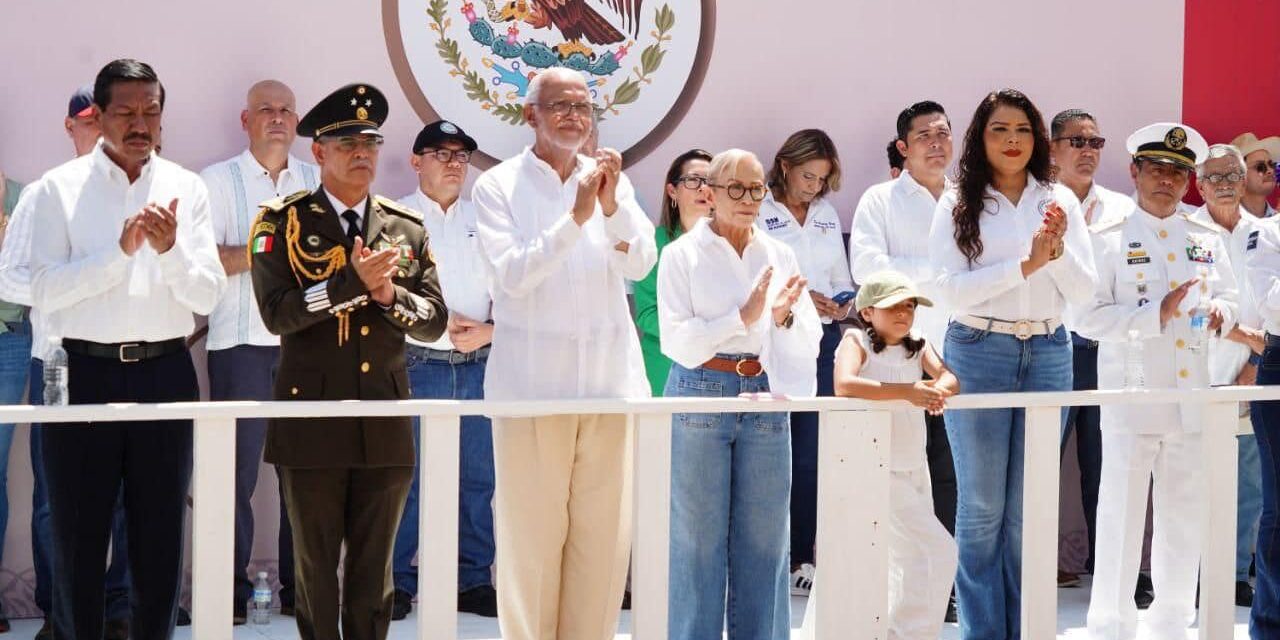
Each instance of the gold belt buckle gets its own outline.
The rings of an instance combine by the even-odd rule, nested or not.
[[[1033,336],[1031,326],[1033,322],[1026,320],[1020,320],[1014,323],[1014,334],[1017,339],[1024,341],[1029,339]]]
[[[742,377],[755,377],[759,375],[764,371],[758,360],[750,360],[744,359],[742,360],[738,360],[735,365],[735,372]],[[751,365],[750,372],[744,370],[744,365]]]

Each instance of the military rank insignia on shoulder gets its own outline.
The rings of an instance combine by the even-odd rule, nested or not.
[[[1209,223],[1191,217],[1182,213],[1182,217],[1189,223],[1205,231],[1211,232],[1216,235],[1220,233],[1219,229]]]
[[[411,209],[400,203],[382,196],[376,195],[373,197],[376,202],[387,211],[420,223],[423,221],[423,216],[419,213]]]
[[[1261,231],[1254,229],[1256,230],[1251,231],[1247,238],[1246,251],[1250,251],[1257,248],[1260,232]]]
[[[297,192],[265,201],[260,206],[264,209],[274,211],[280,211],[297,202],[310,193],[310,191],[302,190]]]
[[[1089,232],[1095,234],[1100,234],[1120,228],[1127,218],[1118,218],[1099,223],[1088,228]]]

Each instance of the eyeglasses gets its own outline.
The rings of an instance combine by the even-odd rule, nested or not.
[[[1100,150],[1104,148],[1106,139],[1102,137],[1069,136],[1071,137],[1063,137],[1055,138],[1054,141],[1068,141],[1072,148],[1081,149],[1087,146],[1091,149],[1096,150]]]
[[[371,152],[376,150],[383,144],[384,140],[381,136],[354,137],[350,136],[345,136],[334,139],[335,144],[339,150],[345,153],[350,153],[356,150],[358,146],[362,150]]]
[[[677,178],[672,184],[682,186],[686,189],[691,190],[697,190],[708,183],[707,178],[703,176],[691,175],[684,175]]]
[[[1264,174],[1276,171],[1276,167],[1274,164],[1263,161],[1259,161],[1250,166],[1254,171],[1260,174]]]
[[[572,113],[583,118],[588,118],[593,114],[594,104],[583,102],[572,102],[558,101],[550,103],[539,103],[539,106],[548,110],[555,115],[562,118]]]
[[[1224,182],[1233,184],[1241,182],[1246,178],[1244,172],[1234,172],[1225,174],[1207,174],[1200,179],[1214,185],[1222,184]]]
[[[472,151],[464,150],[436,149],[427,148],[420,151],[418,155],[432,155],[438,161],[442,163],[448,163],[455,160],[461,164],[468,164],[471,156]]]
[[[755,185],[748,187],[740,183],[735,183],[727,185],[714,184],[707,181],[708,186],[720,189],[724,189],[729,197],[734,200],[742,200],[745,196],[749,195],[752,201],[758,202],[763,200],[768,192],[767,186],[759,185]]]

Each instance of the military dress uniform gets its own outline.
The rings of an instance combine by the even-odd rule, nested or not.
[[[273,394],[275,400],[388,400],[409,398],[405,356],[405,335],[430,342],[445,329],[447,314],[420,214],[379,195],[366,197],[359,234],[370,249],[395,248],[400,252],[393,303],[385,308],[374,301],[351,263],[352,233],[347,232],[324,187],[265,202],[249,238],[253,287],[266,328],[281,337],[281,354]],[[394,537],[415,464],[411,417],[346,417],[270,420],[265,451],[265,461],[279,465],[295,541],[297,623],[303,639],[338,639],[338,560],[343,540],[347,545],[342,592],[342,638],[385,638],[392,609],[391,556]],[[386,114],[386,99],[369,85],[349,85],[326,98],[299,123],[299,133],[305,136],[375,134]]]
[[[1183,403],[1160,405],[1104,405],[1101,414],[1103,451],[1097,520],[1095,571],[1087,625],[1093,640],[1135,638],[1138,622],[1133,590],[1141,560],[1149,481],[1153,481],[1154,527],[1151,560],[1156,598],[1143,621],[1152,638],[1181,637],[1195,618],[1195,599],[1201,544],[1198,515],[1202,510],[1201,449],[1202,418],[1199,404]],[[1093,302],[1079,315],[1077,333],[1099,341],[1099,389],[1124,389],[1132,331],[1141,339],[1143,387],[1190,389],[1210,387],[1207,338],[1199,343],[1190,323],[1191,310],[1203,302],[1223,314],[1222,334],[1234,325],[1237,314],[1237,286],[1224,240],[1217,229],[1178,211],[1163,219],[1135,204],[1131,214],[1102,223],[1091,230],[1099,282]],[[1159,124],[1141,129],[1129,139],[1134,159],[1169,162],[1189,171],[1207,156],[1207,146],[1197,132],[1180,124]],[[1199,278],[1163,328],[1160,317],[1161,302],[1169,292],[1193,278]]]

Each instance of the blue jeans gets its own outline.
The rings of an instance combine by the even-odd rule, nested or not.
[[[1280,401],[1253,402],[1252,413],[1260,465],[1260,473],[1263,502],[1254,562],[1256,571],[1255,593],[1250,622],[1250,637],[1256,640],[1270,640],[1280,637],[1280,528],[1277,523],[1278,505],[1280,500],[1280,436]],[[1280,344],[1276,344],[1275,337],[1269,335],[1257,376],[1258,385],[1280,385]]]
[[[1086,573],[1093,573],[1093,559],[1096,546],[1096,517],[1101,474],[1102,448],[1100,407],[1095,406],[1068,407],[1067,417],[1060,444],[1060,455],[1065,454],[1065,448],[1072,429],[1076,432],[1077,458],[1080,471],[1080,487],[1082,507],[1087,528],[1088,552],[1085,567]],[[1098,343],[1073,333],[1072,337],[1073,357],[1073,390],[1096,390],[1098,386]]]
[[[670,537],[669,636],[672,640],[698,640],[721,637],[722,624],[727,626],[729,640],[785,640],[790,637],[789,548],[788,514],[791,483],[791,444],[786,413],[673,414]],[[746,392],[768,391],[767,375],[751,378],[700,368],[691,370],[673,363],[663,396],[672,397],[733,397]]]
[[[30,324],[25,323],[10,325],[10,330],[0,335],[0,405],[17,405],[21,403],[28,386],[28,366],[31,350],[31,339]],[[7,527],[9,508],[7,493],[7,468],[15,424],[0,424],[0,557],[3,557],[3,540]]]
[[[1263,501],[1259,450],[1256,436],[1251,434],[1237,436],[1238,448],[1237,540],[1236,549],[1236,580],[1242,582],[1247,582],[1254,555],[1253,551],[1258,533]],[[1255,414],[1251,410],[1251,421],[1256,422]]]
[[[815,562],[818,468],[818,412],[796,412],[791,415],[792,462],[791,519],[790,549],[792,565]],[[834,397],[834,356],[842,336],[840,326],[834,323],[824,325],[817,365],[817,397]]]
[[[458,591],[462,592],[492,583],[491,570],[495,554],[492,502],[495,486],[491,421],[484,416],[466,416],[461,419],[459,496]],[[409,344],[407,348],[407,364],[412,396],[416,399],[450,399],[463,400],[482,399],[486,360],[453,364],[445,361],[425,359],[421,348]],[[395,540],[393,559],[393,580],[395,589],[415,596],[418,589],[417,569],[412,563],[418,550],[419,532],[419,497],[420,469],[415,465],[413,478]],[[420,447],[419,427],[414,423],[415,447]]]
[[[961,635],[966,640],[999,640],[1020,638],[1020,599],[1024,426],[1024,409],[977,409],[947,411],[946,425],[956,467],[958,499],[955,537],[960,551],[956,587]],[[962,394],[1070,390],[1072,386],[1072,351],[1069,333],[1061,326],[1052,336],[1036,336],[1024,341],[1013,336],[981,330],[952,322],[947,331],[945,350],[946,363],[959,379]]]
[[[53,532],[43,454],[44,426],[32,423],[30,433],[30,453],[33,472],[33,512],[31,524],[32,549],[35,578],[34,598],[37,606],[48,617],[52,617],[53,561]],[[109,620],[128,620],[130,613],[130,587],[131,583],[128,562],[126,526],[122,495],[115,508],[112,523],[112,539],[110,563],[104,579],[105,617]],[[30,381],[29,404],[43,405],[43,367],[40,359],[30,358]]]

